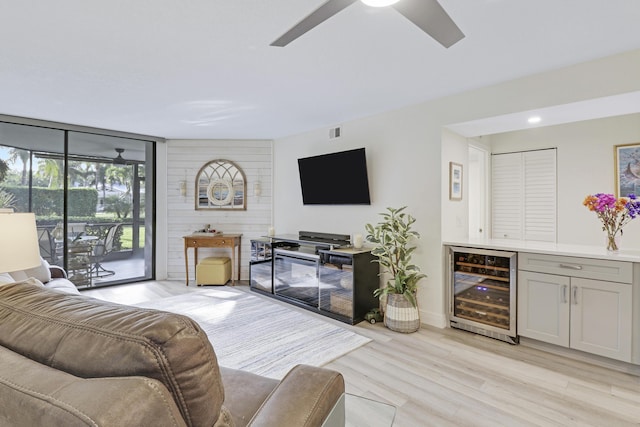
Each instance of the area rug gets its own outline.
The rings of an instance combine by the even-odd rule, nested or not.
[[[208,336],[214,348],[221,366],[244,370],[280,380],[295,364],[306,364],[316,366],[321,366],[367,343],[370,339],[301,311],[276,303],[255,295],[225,287],[213,289],[203,289],[199,292],[190,293],[137,304],[136,306],[163,310],[186,315],[198,322]]]

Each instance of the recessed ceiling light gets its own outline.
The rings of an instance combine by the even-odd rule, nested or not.
[[[533,116],[529,118],[528,119],[528,123],[531,124],[536,124],[540,122],[541,121],[541,117],[539,116]]]

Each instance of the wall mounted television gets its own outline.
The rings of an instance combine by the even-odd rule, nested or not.
[[[366,161],[365,148],[351,150],[297,159],[298,163],[303,201],[303,205],[370,205],[370,197]]]

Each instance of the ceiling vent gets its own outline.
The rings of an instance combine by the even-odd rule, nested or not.
[[[341,135],[341,128],[339,127],[334,127],[336,128],[331,128],[329,132],[329,138],[331,139],[335,139],[340,137]]]

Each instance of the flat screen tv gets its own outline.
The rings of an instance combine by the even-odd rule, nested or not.
[[[365,148],[351,150],[298,159],[298,164],[301,184],[303,205],[370,205],[370,197],[366,161]]]

